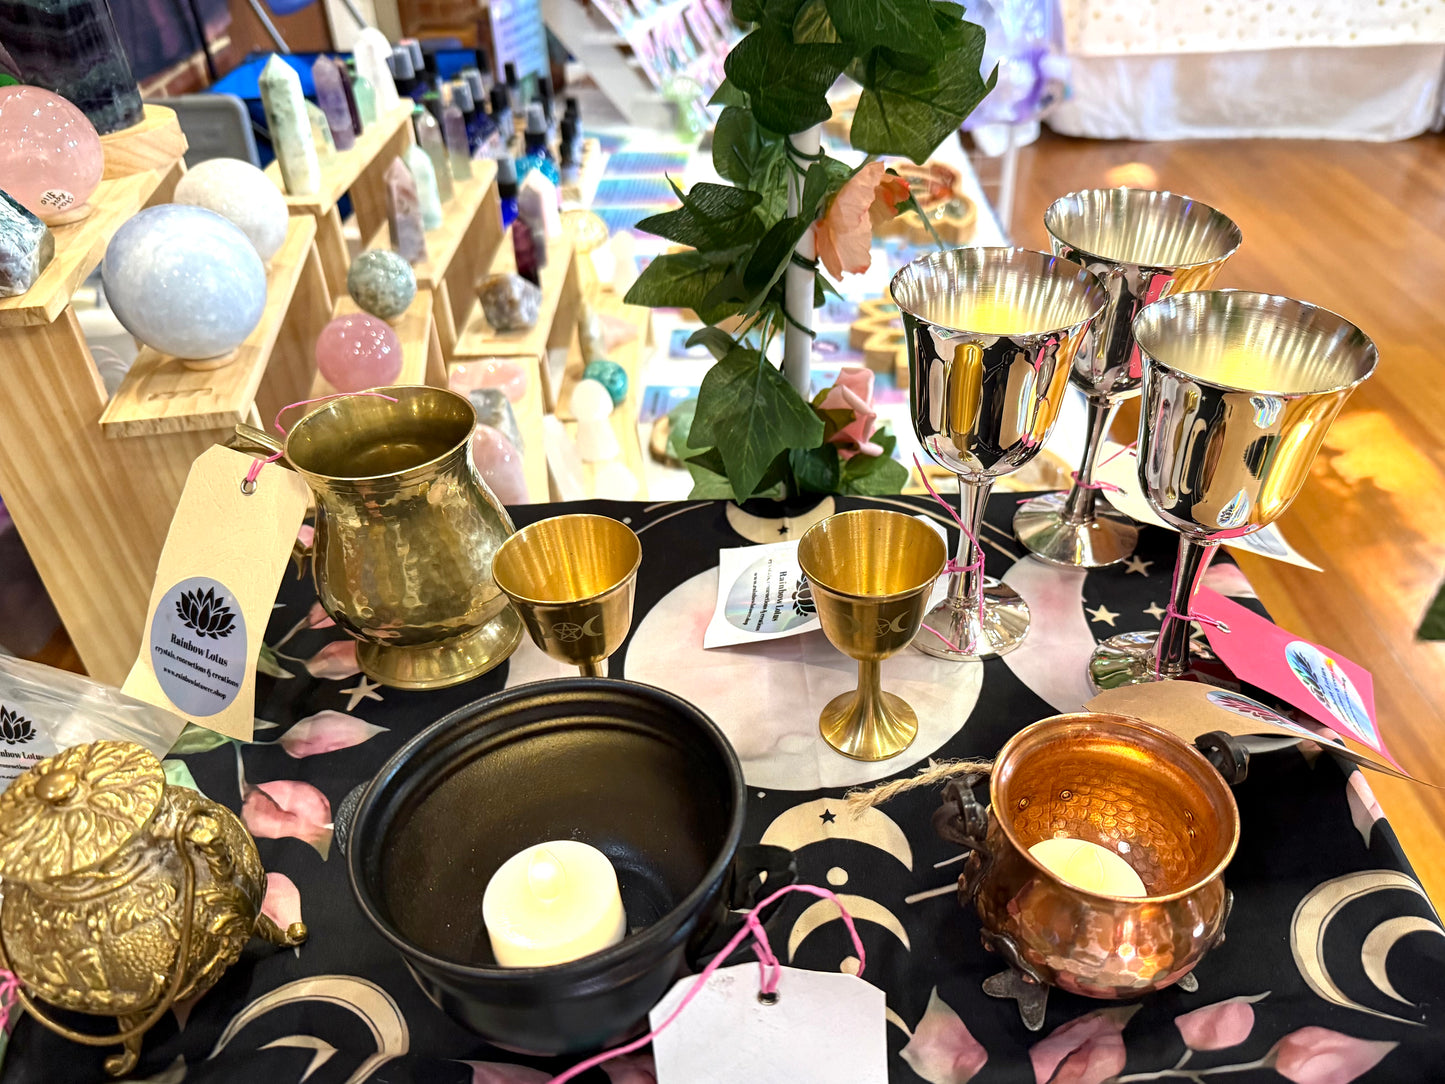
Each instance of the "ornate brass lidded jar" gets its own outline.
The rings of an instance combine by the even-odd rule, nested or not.
[[[144,1033],[177,1002],[208,990],[255,935],[279,946],[294,946],[306,938],[306,926],[297,922],[284,931],[260,912],[266,883],[256,845],[236,815],[191,789],[167,784],[160,762],[144,748],[130,742],[102,741],[74,747],[37,763],[0,795],[0,874],[5,886],[0,912],[0,962],[19,977],[21,1003],[41,1024],[69,1039],[92,1046],[122,1044],[125,1050],[106,1059],[106,1071],[119,1077],[135,1067]],[[63,1009],[118,1018],[119,1031],[108,1035],[81,1034],[54,1021],[36,1004],[36,999]]]

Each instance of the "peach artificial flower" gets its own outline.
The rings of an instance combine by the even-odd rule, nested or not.
[[[873,162],[864,166],[839,189],[816,228],[816,250],[819,258],[831,276],[838,279],[844,272],[859,273],[866,271],[871,264],[871,246],[873,229],[895,216],[899,205],[909,197],[909,186],[902,178],[887,173],[883,162]]]

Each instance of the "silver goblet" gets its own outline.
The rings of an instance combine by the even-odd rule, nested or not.
[[[1169,603],[1158,633],[1124,633],[1101,642],[1092,657],[1089,676],[1098,690],[1166,678],[1210,678],[1191,667],[1191,603],[1197,586],[1221,541],[1254,533],[1279,518],[1298,494],[1327,431],[1353,389],[1371,374],[1377,362],[1377,348],[1357,327],[1329,310],[1283,297],[1237,291],[1182,293],[1145,307],[1133,323],[1144,365],[1143,394],[1139,434],[1139,482],[1150,507],[1181,536]]]
[[[921,257],[898,271],[890,291],[901,312],[909,351],[911,412],[917,438],[929,456],[959,476],[961,531],[947,599],[928,614],[914,645],[936,657],[963,660],[1006,654],[1021,642],[1030,622],[1027,605],[1013,589],[983,576],[983,553],[978,543],[987,497],[996,478],[1021,468],[1038,453],[1055,423],[1063,403],[1071,366],[1089,325],[1106,303],[1106,295],[1094,275],[1077,263],[1044,253],[1012,248],[962,248]]]
[[[1026,548],[1049,563],[1080,568],[1101,568],[1125,559],[1134,551],[1139,530],[1131,520],[1101,501],[1092,477],[1100,447],[1115,406],[1139,388],[1142,372],[1131,326],[1142,306],[1176,293],[1207,289],[1243,238],[1237,224],[1210,206],[1174,193],[1140,189],[1114,188],[1079,191],[1058,198],[1043,217],[1055,254],[1080,263],[1097,274],[1110,299],[1075,358],[1071,381],[1087,395],[1087,424],[1084,456],[1070,491],[1045,494],[1021,505],[1014,519],[1015,534]]]

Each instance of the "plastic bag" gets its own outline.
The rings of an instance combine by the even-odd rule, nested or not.
[[[185,718],[76,674],[40,664],[0,655],[0,792],[36,762],[75,745],[105,739],[134,741],[161,758],[165,756],[187,724]]]

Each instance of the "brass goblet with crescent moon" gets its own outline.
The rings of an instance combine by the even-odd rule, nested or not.
[[[798,561],[809,585],[822,628],[833,646],[859,663],[858,688],[833,699],[822,710],[819,729],[827,743],[845,756],[864,761],[884,760],[906,749],[917,735],[917,715],[903,699],[881,689],[880,661],[905,649],[917,635],[931,589],[946,562],[946,548],[940,536],[924,522],[899,512],[868,509],[835,514],[810,527],[798,544]]]
[[[1139,531],[1133,522],[1101,500],[1092,476],[1109,420],[1117,403],[1137,392],[1143,376],[1132,328],[1134,316],[1147,304],[1173,294],[1207,289],[1243,240],[1239,227],[1224,214],[1205,204],[1174,192],[1114,188],[1079,191],[1058,198],[1043,217],[1054,253],[1093,270],[1108,293],[1108,303],[1093,324],[1089,337],[1075,356],[1070,381],[1086,395],[1087,419],[1084,458],[1069,491],[1048,493],[1021,504],[1014,518],[1014,530],[1021,543],[1042,560],[1067,567],[1100,568],[1122,561],[1133,552]]]
[[[578,666],[583,676],[602,676],[602,664],[623,643],[631,624],[636,576],[642,556],[640,541],[630,527],[612,518],[589,514],[572,514],[545,519],[517,531],[498,549],[492,564],[495,582],[513,603],[534,643],[552,659]]]
[[[911,413],[916,435],[929,457],[958,474],[961,521],[964,525],[946,599],[928,614],[916,646],[929,655],[956,661],[1003,655],[1020,644],[1030,624],[1027,604],[1010,586],[985,578],[979,539],[988,495],[996,478],[1020,469],[1039,452],[1058,418],[1067,390],[1070,371],[1090,324],[1108,298],[1094,274],[1077,263],[1044,253],[1012,248],[962,248],[929,255],[909,263],[894,277],[890,291],[902,314],[909,354]]]
[[[1166,678],[1211,678],[1191,665],[1191,604],[1196,588],[1221,542],[1256,532],[1282,516],[1299,492],[1328,430],[1352,391],[1374,371],[1378,357],[1374,344],[1360,329],[1331,311],[1285,297],[1238,291],[1180,293],[1145,307],[1133,324],[1144,365],[1138,472],[1142,491],[1153,511],[1181,534],[1169,605],[1158,633],[1129,632],[1101,641],[1090,662],[1090,679],[1099,690]]]

